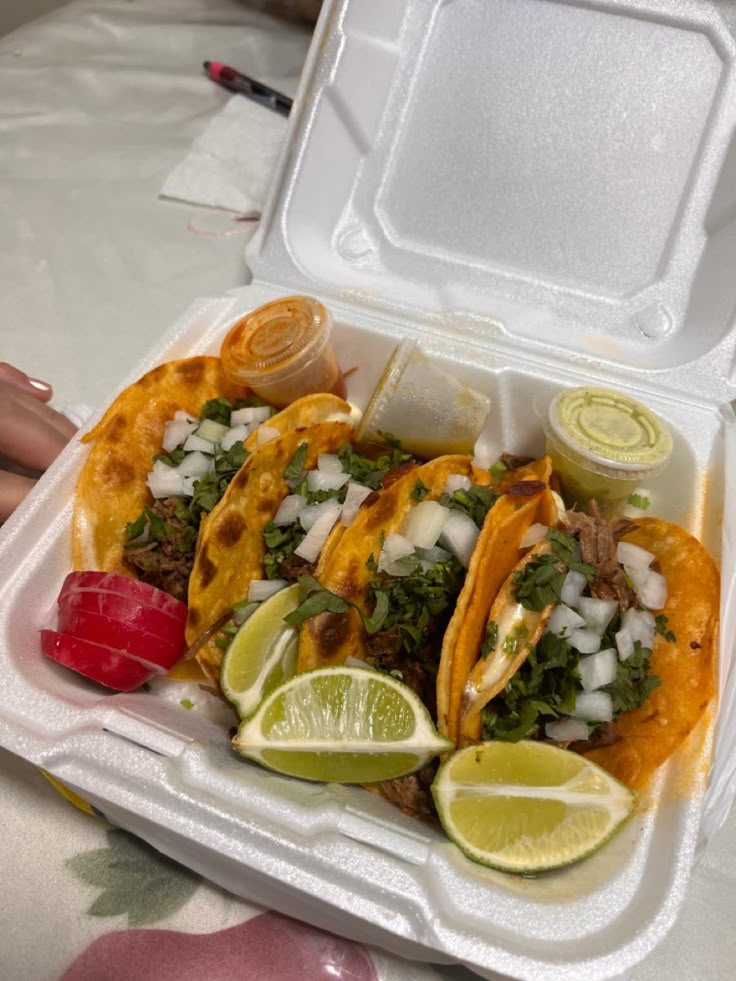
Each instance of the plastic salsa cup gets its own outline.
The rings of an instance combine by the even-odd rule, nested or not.
[[[404,449],[426,459],[449,453],[472,453],[474,445],[490,411],[490,399],[443,369],[419,351],[415,339],[404,339],[395,348],[362,419],[358,434],[358,439],[379,440],[381,433],[389,433],[399,439]]]
[[[283,407],[302,396],[319,392],[329,392],[345,397],[345,384],[330,339],[333,319],[322,303],[309,296],[289,296],[261,306],[236,322],[228,333],[221,347],[221,357],[225,374],[234,381],[247,386],[257,395],[273,405]]]
[[[661,471],[669,460],[672,449],[672,438],[664,423],[642,403],[620,392],[601,388],[583,386],[562,392],[553,399],[544,418],[548,452],[561,483],[563,494],[569,502],[582,506],[594,498],[604,514],[615,513],[644,480],[651,478]]]

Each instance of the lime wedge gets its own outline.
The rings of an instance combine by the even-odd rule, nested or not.
[[[264,601],[242,625],[227,650],[221,666],[220,686],[224,694],[234,706],[242,719],[254,712],[265,696],[295,673],[298,648],[298,631],[284,622],[284,618],[299,605],[299,585],[295,584],[279,591]]]
[[[588,855],[606,843],[632,813],[636,795],[600,767],[578,754],[542,742],[524,741],[514,743],[495,741],[469,746],[455,753],[440,767],[431,789],[444,831],[471,860],[503,871],[530,874],[566,866]]]
[[[242,723],[233,741],[236,751],[278,772],[308,780],[344,783],[370,783],[393,779],[420,769],[435,756],[451,748],[450,742],[439,736],[426,708],[411,689],[387,674],[367,668],[338,666],[317,669],[299,674],[270,693],[252,717]]]

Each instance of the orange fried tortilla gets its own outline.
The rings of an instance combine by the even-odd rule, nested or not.
[[[314,575],[324,587],[358,606],[365,611],[371,575],[366,563],[371,553],[377,559],[381,550],[383,537],[400,530],[406,517],[417,502],[412,495],[418,479],[430,490],[424,500],[438,500],[444,491],[447,477],[452,474],[468,475],[477,483],[483,482],[480,472],[474,470],[471,457],[463,455],[447,455],[411,469],[387,488],[373,504],[360,511],[341,539],[339,549],[321,557]],[[363,625],[357,612],[351,609],[345,614],[322,613],[305,621],[300,634],[298,668],[300,672],[313,668],[342,664],[349,657],[363,660],[365,655]]]
[[[211,398],[225,397],[231,400],[247,397],[248,390],[229,381],[223,373],[220,358],[201,356],[165,363],[154,368],[118,396],[97,425],[82,440],[93,444],[77,484],[72,525],[73,569],[78,570],[98,570],[134,576],[135,572],[124,560],[125,523],[134,521],[152,500],[146,481],[153,455],[160,452],[166,423],[179,409],[198,416],[203,404]]]
[[[622,716],[615,724],[620,740],[611,746],[595,749],[584,754],[636,791],[645,789],[657,768],[684,742],[715,697],[715,689],[719,612],[719,573],[713,561],[700,543],[683,529],[660,520],[646,518],[637,520],[638,529],[624,538],[655,554],[668,586],[668,599],[663,612],[668,618],[667,629],[674,633],[675,641],[671,643],[656,635],[650,669],[662,681],[641,707]]]
[[[438,727],[441,733],[456,742],[459,736],[461,703],[467,679],[478,658],[491,606],[502,584],[525,553],[518,547],[526,531],[535,521],[553,527],[557,524],[556,508],[549,486],[552,471],[549,456],[505,475],[502,488],[505,492],[488,514],[472,557],[465,583],[444,637],[437,680]],[[513,492],[526,489],[517,485],[538,480],[543,486],[538,493],[529,496]]]
[[[321,453],[337,452],[339,447],[353,438],[353,426],[344,422],[321,422],[312,426],[291,430],[265,444],[247,459],[200,531],[189,588],[186,636],[190,646],[232,606],[246,597],[250,582],[264,577],[263,561],[266,551],[263,535],[264,527],[274,516],[281,502],[291,491],[283,475],[299,446],[306,442],[308,448],[304,468],[313,470]],[[197,651],[196,658],[210,678],[217,680],[223,654],[212,637]],[[338,523],[323,552],[328,554],[342,528]]]

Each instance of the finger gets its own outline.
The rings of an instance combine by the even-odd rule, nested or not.
[[[23,467],[37,471],[45,471],[64,448],[69,439],[47,419],[29,410],[20,403],[16,403],[14,413],[4,415],[4,421],[0,429],[0,454]]]
[[[11,385],[0,380],[0,420],[12,419],[20,413],[23,417],[34,416],[45,426],[53,428],[65,443],[76,433],[76,426],[63,415],[25,392]]]
[[[18,506],[36,483],[33,479],[4,471],[0,471],[0,523],[4,522]]]
[[[0,362],[0,382],[6,382],[13,387],[25,392],[41,402],[47,402],[51,399],[53,392],[51,385],[42,380],[31,377],[21,370],[6,362]]]

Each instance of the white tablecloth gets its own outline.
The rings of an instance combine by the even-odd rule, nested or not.
[[[309,39],[304,29],[271,19],[234,0],[80,0],[0,41],[0,357],[55,385],[55,404],[100,403],[195,296],[217,294],[248,281],[242,253],[252,227],[187,206],[157,200],[162,181],[228,96],[201,75],[201,62],[208,58],[231,63],[285,91],[293,92]],[[100,931],[163,921],[136,917],[134,901],[120,898],[99,869],[100,856],[126,854],[125,869],[138,868],[128,845],[98,822],[67,806],[30,766],[2,754],[0,781],[0,852],[4,881],[0,896],[0,975],[7,981],[56,981],[63,969]],[[632,973],[635,981],[731,978],[736,970],[736,821],[733,815],[711,843],[695,872],[684,912],[668,940]],[[254,914],[212,887],[200,887],[196,900],[186,877],[173,877],[165,923],[171,929],[200,934],[233,926]],[[375,955],[373,963],[382,981],[469,976],[446,968],[432,970]],[[165,977],[133,961],[107,970],[99,966],[67,976],[76,979]],[[231,978],[214,953],[199,978]],[[84,885],[69,899],[70,876]],[[87,913],[100,888],[96,913]]]

